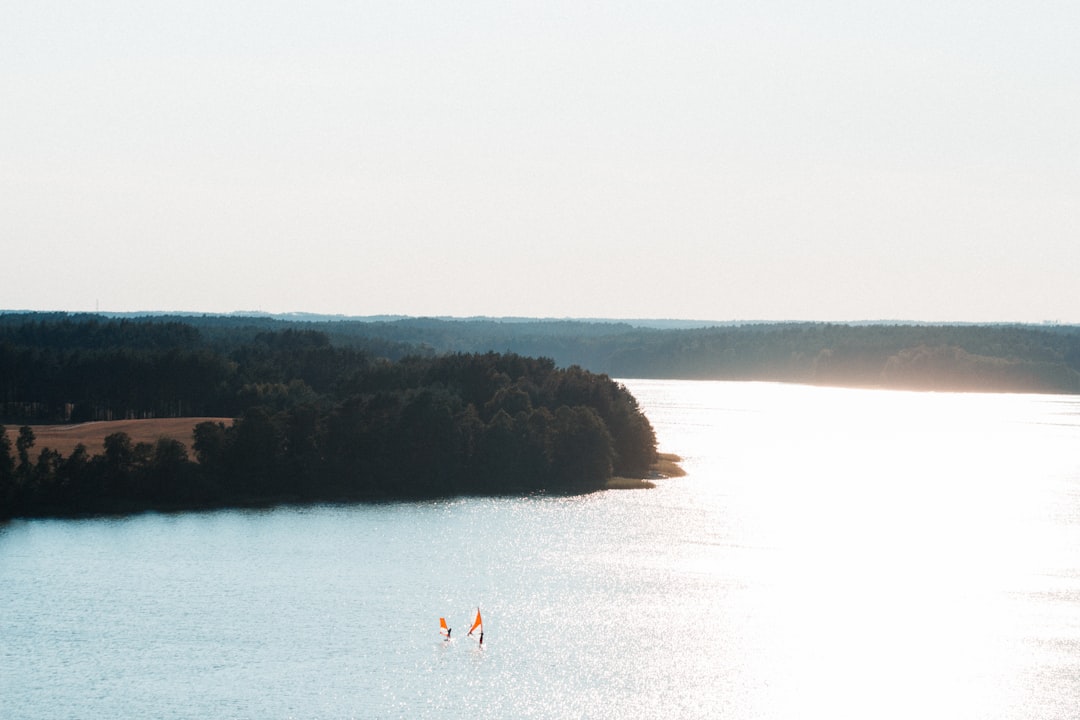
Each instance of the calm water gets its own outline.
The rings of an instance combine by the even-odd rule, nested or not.
[[[663,449],[684,455],[687,478],[665,480],[653,491],[613,491],[575,499],[486,499],[371,507],[326,507],[99,520],[18,522],[0,527],[0,717],[7,718],[398,718],[798,718],[1072,718],[1080,704],[1080,397],[888,393],[743,383],[627,381],[656,427]],[[484,649],[464,634],[477,605],[485,612]],[[436,631],[440,614],[454,627],[454,640],[443,644]]]

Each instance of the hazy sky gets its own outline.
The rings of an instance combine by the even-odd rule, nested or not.
[[[1035,0],[611,2],[419,2],[41,1],[0,4],[0,309],[282,311],[370,314],[845,320],[1080,321],[1080,2]]]

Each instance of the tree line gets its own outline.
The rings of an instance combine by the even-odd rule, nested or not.
[[[1080,326],[1005,324],[904,324],[770,323],[728,324],[689,328],[640,327],[627,323],[555,321],[518,322],[403,319],[394,321],[323,323],[336,343],[363,342],[376,337],[386,342],[419,343],[435,352],[501,348],[528,355],[545,355],[564,365],[574,364],[616,377],[775,381],[836,386],[948,391],[1080,393]]]
[[[98,347],[107,346],[107,332],[131,332],[138,324],[182,324],[197,332],[197,343],[225,356],[240,345],[258,344],[257,337],[287,330],[320,332],[334,348],[361,351],[371,356],[393,360],[414,356],[501,351],[552,359],[561,367],[575,365],[610,376],[729,380],[755,380],[919,390],[1080,393],[1080,326],[1015,324],[779,323],[704,324],[690,329],[683,323],[633,324],[629,322],[556,320],[399,318],[367,320],[313,316],[301,319],[237,316],[152,316],[117,319],[59,314],[0,314],[0,355],[13,330],[27,323],[121,323],[120,327],[97,331]],[[140,341],[147,351],[162,351],[168,344],[169,331],[159,326],[159,334]],[[183,353],[196,346],[187,341],[175,345],[179,362],[197,362]],[[0,418],[16,419],[0,405]],[[71,345],[53,345],[54,352]],[[92,413],[93,403],[83,403]]]
[[[393,362],[352,348],[334,347],[325,334],[311,330],[264,331],[222,352],[189,326],[117,321],[115,327],[72,328],[63,320],[24,330],[17,344],[0,332],[6,409],[61,421],[98,417],[182,417],[194,414],[235,418],[235,422],[204,422],[195,428],[192,460],[185,445],[174,438],[136,444],[124,433],[109,435],[100,450],[79,446],[68,456],[37,446],[30,425],[0,431],[0,517],[135,511],[148,508],[180,508],[303,502],[411,499],[473,494],[580,493],[601,489],[614,474],[643,478],[656,458],[656,435],[631,394],[618,382],[575,366],[559,369],[551,359],[492,352],[406,357]]]

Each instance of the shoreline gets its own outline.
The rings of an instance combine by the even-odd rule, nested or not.
[[[649,475],[645,478],[629,478],[615,476],[608,480],[605,488],[610,490],[639,489],[651,489],[656,487],[654,480],[660,480],[685,476],[686,472],[679,464],[683,459],[674,453],[658,453],[657,461],[652,464]]]

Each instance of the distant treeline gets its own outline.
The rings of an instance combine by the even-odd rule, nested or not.
[[[799,323],[642,333],[589,367],[621,377],[669,377],[673,378],[775,381],[836,386],[945,391],[1080,393],[1080,327],[1064,327],[1012,325],[857,326],[833,324]]]
[[[614,377],[776,381],[837,386],[949,391],[1080,393],[1080,326],[1019,325],[857,325],[818,323],[766,323],[681,329],[635,327],[628,324],[561,321],[512,322],[414,319],[389,322],[346,322],[317,324],[338,344],[363,343],[374,339],[433,352],[499,350],[550,357],[563,366],[575,364]]]
[[[224,354],[265,334],[289,329],[318,331],[336,348],[361,350],[372,356],[394,360],[409,356],[433,356],[446,353],[511,352],[527,356],[552,358],[559,367],[575,365],[614,377],[755,380],[901,389],[1012,392],[1080,393],[1080,326],[1027,325],[1017,324],[970,325],[767,323],[686,328],[640,327],[628,323],[557,320],[455,320],[416,318],[374,321],[310,318],[304,321],[238,316],[126,318],[101,327],[101,347],[108,347],[108,333],[121,333],[132,324],[187,325],[199,338],[174,344],[180,355],[205,347]],[[35,315],[0,315],[0,343],[11,342],[11,333],[27,324],[48,320],[48,324],[94,320],[93,316]],[[74,347],[61,338],[57,350]],[[184,357],[184,363],[197,364],[196,358]],[[93,412],[93,403],[83,406]]]
[[[992,325],[857,325],[814,323],[771,323],[680,329],[647,328],[612,322],[401,319],[392,321],[318,320],[295,321],[243,316],[155,316],[111,319],[102,316],[53,313],[0,314],[0,421],[9,424],[184,416],[234,416],[262,399],[307,392],[331,394],[361,356],[366,363],[457,353],[509,352],[525,356],[552,358],[558,367],[575,366],[614,377],[754,380],[902,389],[1010,392],[1080,393],[1080,326]]]
[[[922,325],[801,323],[765,323],[669,329],[614,323],[562,321],[524,321],[407,319],[390,322],[323,322],[315,324],[337,344],[363,346],[376,340],[386,347],[411,347],[423,352],[474,352],[492,349],[553,358],[560,366],[576,365],[614,377],[773,381],[837,386],[946,391],[1080,393],[1080,326],[1024,325]]]
[[[139,404],[150,417],[165,414],[233,414],[236,404],[211,413],[211,404],[231,397],[232,385],[267,382],[250,366],[215,368],[213,358],[229,356],[248,346],[260,352],[265,339],[288,330],[316,333],[326,341],[317,362],[336,352],[360,350],[370,357],[390,360],[455,353],[510,352],[526,356],[552,358],[559,367],[577,366],[614,377],[755,380],[921,390],[1080,393],[1080,326],[1004,324],[972,325],[765,323],[687,328],[638,327],[628,323],[557,320],[456,320],[417,318],[375,321],[332,319],[285,320],[266,317],[230,316],[153,316],[110,319],[102,316],[55,313],[0,314],[0,409],[0,418],[38,417],[39,409],[13,407],[13,385],[41,387],[27,394],[50,405],[66,397],[75,419],[97,419],[116,414],[100,401],[101,393],[72,402],[73,393],[48,375],[61,363],[96,361],[100,367],[88,370],[96,378],[112,377],[119,389],[145,368],[135,359],[109,357],[113,350],[171,352],[178,369],[170,378],[206,378],[209,371],[231,388],[223,396],[211,382],[187,383],[182,392],[162,387],[158,402],[140,393]],[[186,395],[181,408],[159,408],[166,398]],[[14,379],[17,355],[21,373],[31,364],[41,368],[30,376]]]
[[[108,436],[102,449],[79,447],[67,457],[37,446],[30,426],[0,432],[0,517],[299,502],[429,498],[467,494],[578,493],[601,489],[614,474],[643,478],[657,457],[654,431],[628,390],[609,378],[574,367],[559,370],[552,360],[493,353],[379,359],[357,349],[333,347],[324,333],[293,329],[244,335],[225,343],[207,342],[199,329],[182,322],[103,321],[94,319],[35,322],[0,328],[0,373],[6,412],[41,421],[200,415],[237,417],[234,424],[208,422],[196,426],[193,463],[179,440],[161,439],[156,444],[134,443],[123,432]]]

